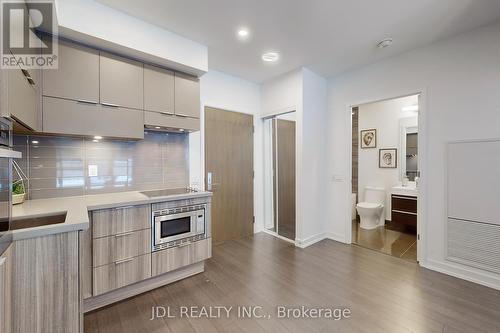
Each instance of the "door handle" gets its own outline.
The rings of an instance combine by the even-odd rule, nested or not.
[[[207,175],[207,190],[210,191],[212,190],[212,172],[208,172]]]

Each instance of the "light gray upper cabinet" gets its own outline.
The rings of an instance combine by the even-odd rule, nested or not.
[[[74,100],[89,101],[99,103],[99,52],[95,50],[75,44],[59,40],[58,45],[58,69],[47,69],[43,71],[43,87],[42,95],[47,96],[65,98]]]
[[[158,126],[166,128],[183,129],[189,131],[196,131],[200,130],[200,120],[196,118],[183,117],[155,112],[144,111],[144,124],[150,126]]]
[[[144,106],[143,89],[144,91],[144,69],[142,63],[113,55],[101,52],[100,57],[100,100],[101,104],[105,104],[143,110]]]
[[[63,99],[43,96],[43,108],[44,112],[43,121],[43,129],[45,133],[64,134],[69,134],[89,136],[98,135],[110,137],[123,138],[144,139],[143,112],[136,110],[118,107],[111,107],[103,105],[86,103]]]
[[[39,98],[38,91],[39,77],[38,70],[24,70],[20,69],[7,69],[7,109],[10,114],[6,116],[12,116],[17,121],[21,123],[25,126],[33,130],[38,130],[39,126],[38,117]]]
[[[174,74],[172,71],[161,68],[148,65],[144,65],[144,109],[148,111],[152,111],[170,114],[174,114]]]
[[[179,73],[175,73],[175,115],[180,116],[198,118],[200,117],[200,88],[198,79],[184,74]]]

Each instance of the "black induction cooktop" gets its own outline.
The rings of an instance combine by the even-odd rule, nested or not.
[[[174,188],[172,189],[167,189],[155,190],[145,191],[139,192],[150,198],[168,196],[186,194],[198,192],[195,190],[184,188]]]

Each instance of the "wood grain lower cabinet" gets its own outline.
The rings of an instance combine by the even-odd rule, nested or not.
[[[44,333],[49,332],[80,332],[80,314],[79,245],[78,231],[16,241],[12,245],[12,281],[11,285],[12,301],[12,332]]]
[[[119,261],[149,253],[151,252],[151,229],[139,230],[141,231],[127,232],[112,236],[95,239],[93,242],[93,267],[96,267],[113,263]]]
[[[202,261],[211,257],[212,246],[211,241],[211,237],[203,240],[186,245],[155,252],[152,253],[152,276],[155,276],[169,272],[182,267]]]
[[[110,137],[123,138],[144,139],[144,115],[143,111],[118,107],[113,107],[64,99],[43,96],[43,123],[42,128],[45,133],[92,136],[97,135]]]
[[[417,205],[418,201],[417,197],[397,195],[391,195],[391,221],[395,223],[407,225],[413,227],[417,227]]]
[[[0,333],[8,333],[12,332],[11,323],[12,316],[11,307],[12,309],[11,300],[11,288],[12,268],[12,264],[11,251],[12,245],[0,256]]]
[[[140,205],[138,206],[118,207],[109,209],[97,210],[92,212],[92,238],[97,238],[115,235],[150,228],[151,224],[150,205]]]
[[[147,254],[141,256],[117,261],[111,264],[98,267],[93,269],[93,295],[95,296],[123,287],[146,279],[151,277],[151,254]]]

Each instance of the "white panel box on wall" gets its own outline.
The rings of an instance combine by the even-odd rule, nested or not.
[[[458,219],[500,225],[500,215],[497,210],[500,202],[500,177],[498,174],[500,163],[500,139],[498,140],[472,141],[466,142],[457,142],[449,143],[448,148],[447,173],[448,217]]]

